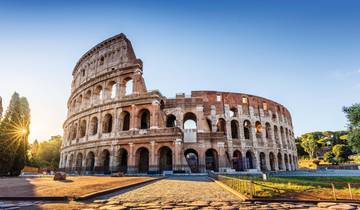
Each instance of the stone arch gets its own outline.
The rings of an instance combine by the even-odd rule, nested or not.
[[[133,79],[129,77],[124,80],[125,88],[125,95],[131,95],[133,92],[134,87],[133,80]]]
[[[173,170],[172,163],[172,151],[169,147],[165,146],[162,146],[159,150],[158,152],[159,156],[159,170],[162,174],[163,171],[169,171]]]
[[[130,128],[130,122],[131,118],[130,117],[130,113],[126,111],[123,111],[120,115],[120,123],[121,121],[120,126],[121,126],[120,130],[123,131],[128,131]]]
[[[272,151],[271,153],[270,151],[269,156],[270,170],[273,171],[277,170],[275,168],[275,157]]]
[[[118,152],[117,163],[118,163],[117,167],[118,171],[123,173],[127,173],[128,167],[128,152],[125,148],[121,148]]]
[[[185,150],[184,155],[186,159],[188,166],[189,166],[192,173],[198,173],[200,172],[199,161],[199,156],[197,151],[193,149],[190,148]]]
[[[78,174],[81,174],[82,170],[82,163],[83,157],[82,153],[78,153],[76,159],[76,170]]]
[[[81,93],[77,100],[77,104],[80,108],[81,106],[83,101],[83,97]]]
[[[96,97],[96,100],[102,100],[103,98],[103,87],[101,85],[97,85],[99,86],[96,86],[95,91],[93,92],[95,92],[94,96]]]
[[[205,154],[205,158],[206,170],[211,171],[213,171],[218,172],[219,168],[218,153],[216,150],[211,148],[211,149],[206,150]]]
[[[73,171],[73,166],[74,156],[72,153],[70,156],[68,165],[69,171]]]
[[[255,169],[256,167],[256,161],[255,156],[252,151],[248,150],[246,153],[246,168],[249,169]]]
[[[243,165],[242,154],[239,150],[235,150],[233,153],[233,169],[235,169],[237,171],[242,171],[243,169]]]
[[[238,109],[235,107],[231,107],[229,113],[230,118],[235,117],[239,116],[238,115]]]
[[[101,154],[101,160],[102,170],[104,173],[105,174],[109,174],[110,172],[110,154],[109,150],[106,149],[105,148]]]
[[[95,168],[95,156],[94,152],[90,151],[87,155],[86,160],[86,172],[93,173]]]
[[[176,125],[176,117],[172,114],[168,114],[170,115],[167,115],[166,123],[166,127],[170,128],[171,127],[175,127]]]
[[[280,127],[280,131],[281,141],[284,148],[285,146],[285,138],[284,129],[281,125]]]
[[[226,123],[225,119],[221,118],[219,118],[217,124],[217,132],[222,132],[226,134]]]
[[[93,117],[90,122],[90,135],[96,135],[98,132],[98,119],[97,117]]]
[[[78,124],[76,122],[72,127],[72,133],[71,137],[72,135],[71,140],[75,140],[77,137]]]
[[[194,113],[190,112],[186,112],[188,113],[184,114],[183,121],[183,125],[184,129],[196,129],[197,127],[197,117]]]
[[[260,122],[258,121],[256,121],[255,126],[256,133],[256,137],[260,139],[262,138],[262,126]]]
[[[245,120],[243,124],[244,134],[244,138],[247,139],[251,139],[251,124],[249,120]]]
[[[139,128],[142,129],[149,129],[150,127],[150,111],[147,109],[143,109],[139,111],[138,116]]]
[[[271,131],[271,127],[270,123],[267,122],[265,125],[265,131],[266,139],[271,140],[272,140]]]
[[[87,90],[84,96],[84,103],[86,100],[86,104],[89,105],[91,100],[92,93],[91,90]]]
[[[286,171],[289,171],[289,164],[288,166],[289,161],[288,163],[288,158],[287,154],[284,154],[284,159],[285,167]]]
[[[87,128],[87,124],[86,120],[82,120],[80,124],[80,138],[81,138],[85,137]]]
[[[232,139],[239,139],[239,124],[237,120],[232,120],[231,123],[231,129]]]
[[[136,166],[138,173],[147,173],[149,170],[149,150],[145,147],[140,147],[136,152]]]
[[[293,170],[292,157],[290,153],[289,155],[289,160],[290,170]]]
[[[111,81],[107,83],[106,90],[108,97],[112,99],[116,98],[118,91],[118,86],[116,82],[115,81]]]
[[[278,128],[275,124],[274,127],[274,137],[276,142],[279,143],[279,137]]]
[[[266,171],[268,170],[266,164],[266,156],[264,152],[260,152],[259,156],[260,160],[260,167],[261,171]]]
[[[112,132],[113,122],[113,118],[111,114],[109,113],[105,114],[105,115],[103,119],[103,126],[102,130],[103,128],[102,132],[105,133],[110,133]]]
[[[277,156],[278,162],[278,166],[279,170],[283,170],[283,161],[282,154],[279,152]]]
[[[210,119],[206,119],[207,125],[210,132],[212,132],[212,123]]]

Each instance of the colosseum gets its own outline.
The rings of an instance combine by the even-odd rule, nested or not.
[[[121,172],[130,174],[203,173],[210,171],[231,173],[240,172],[281,171],[297,169],[297,154],[290,112],[280,104],[265,98],[247,94],[215,91],[192,91],[190,96],[181,93],[172,98],[165,97],[157,90],[147,90],[143,76],[143,62],[135,56],[131,43],[124,34],[119,34],[98,44],[83,55],[73,69],[72,76],[71,94],[68,100],[68,114],[63,126],[64,130],[64,139],[61,150],[60,169],[69,173],[88,174],[106,174]]]

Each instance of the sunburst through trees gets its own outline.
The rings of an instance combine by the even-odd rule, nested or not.
[[[3,118],[0,123],[0,175],[6,175],[15,176],[19,175],[24,167],[27,160],[28,140],[30,120],[30,111],[28,102],[25,97],[20,97],[18,93],[14,93],[12,97],[8,108]]]

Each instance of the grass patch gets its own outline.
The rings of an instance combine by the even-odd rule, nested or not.
[[[268,181],[263,181],[261,177],[251,176],[238,176],[233,178],[248,180],[252,180],[254,182],[255,186],[256,195],[262,197],[294,197],[301,196],[328,199],[332,197],[332,190],[331,183],[334,183],[336,189],[336,193],[338,197],[348,198],[349,193],[347,183],[352,183],[352,192],[354,196],[360,196],[360,177],[269,177]]]

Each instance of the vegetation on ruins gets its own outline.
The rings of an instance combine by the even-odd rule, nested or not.
[[[0,176],[3,175],[18,176],[21,172],[25,165],[28,159],[27,151],[29,147],[28,138],[29,134],[30,116],[30,110],[28,102],[26,98],[21,96],[15,92],[12,96],[8,107],[4,115],[0,122]]]

